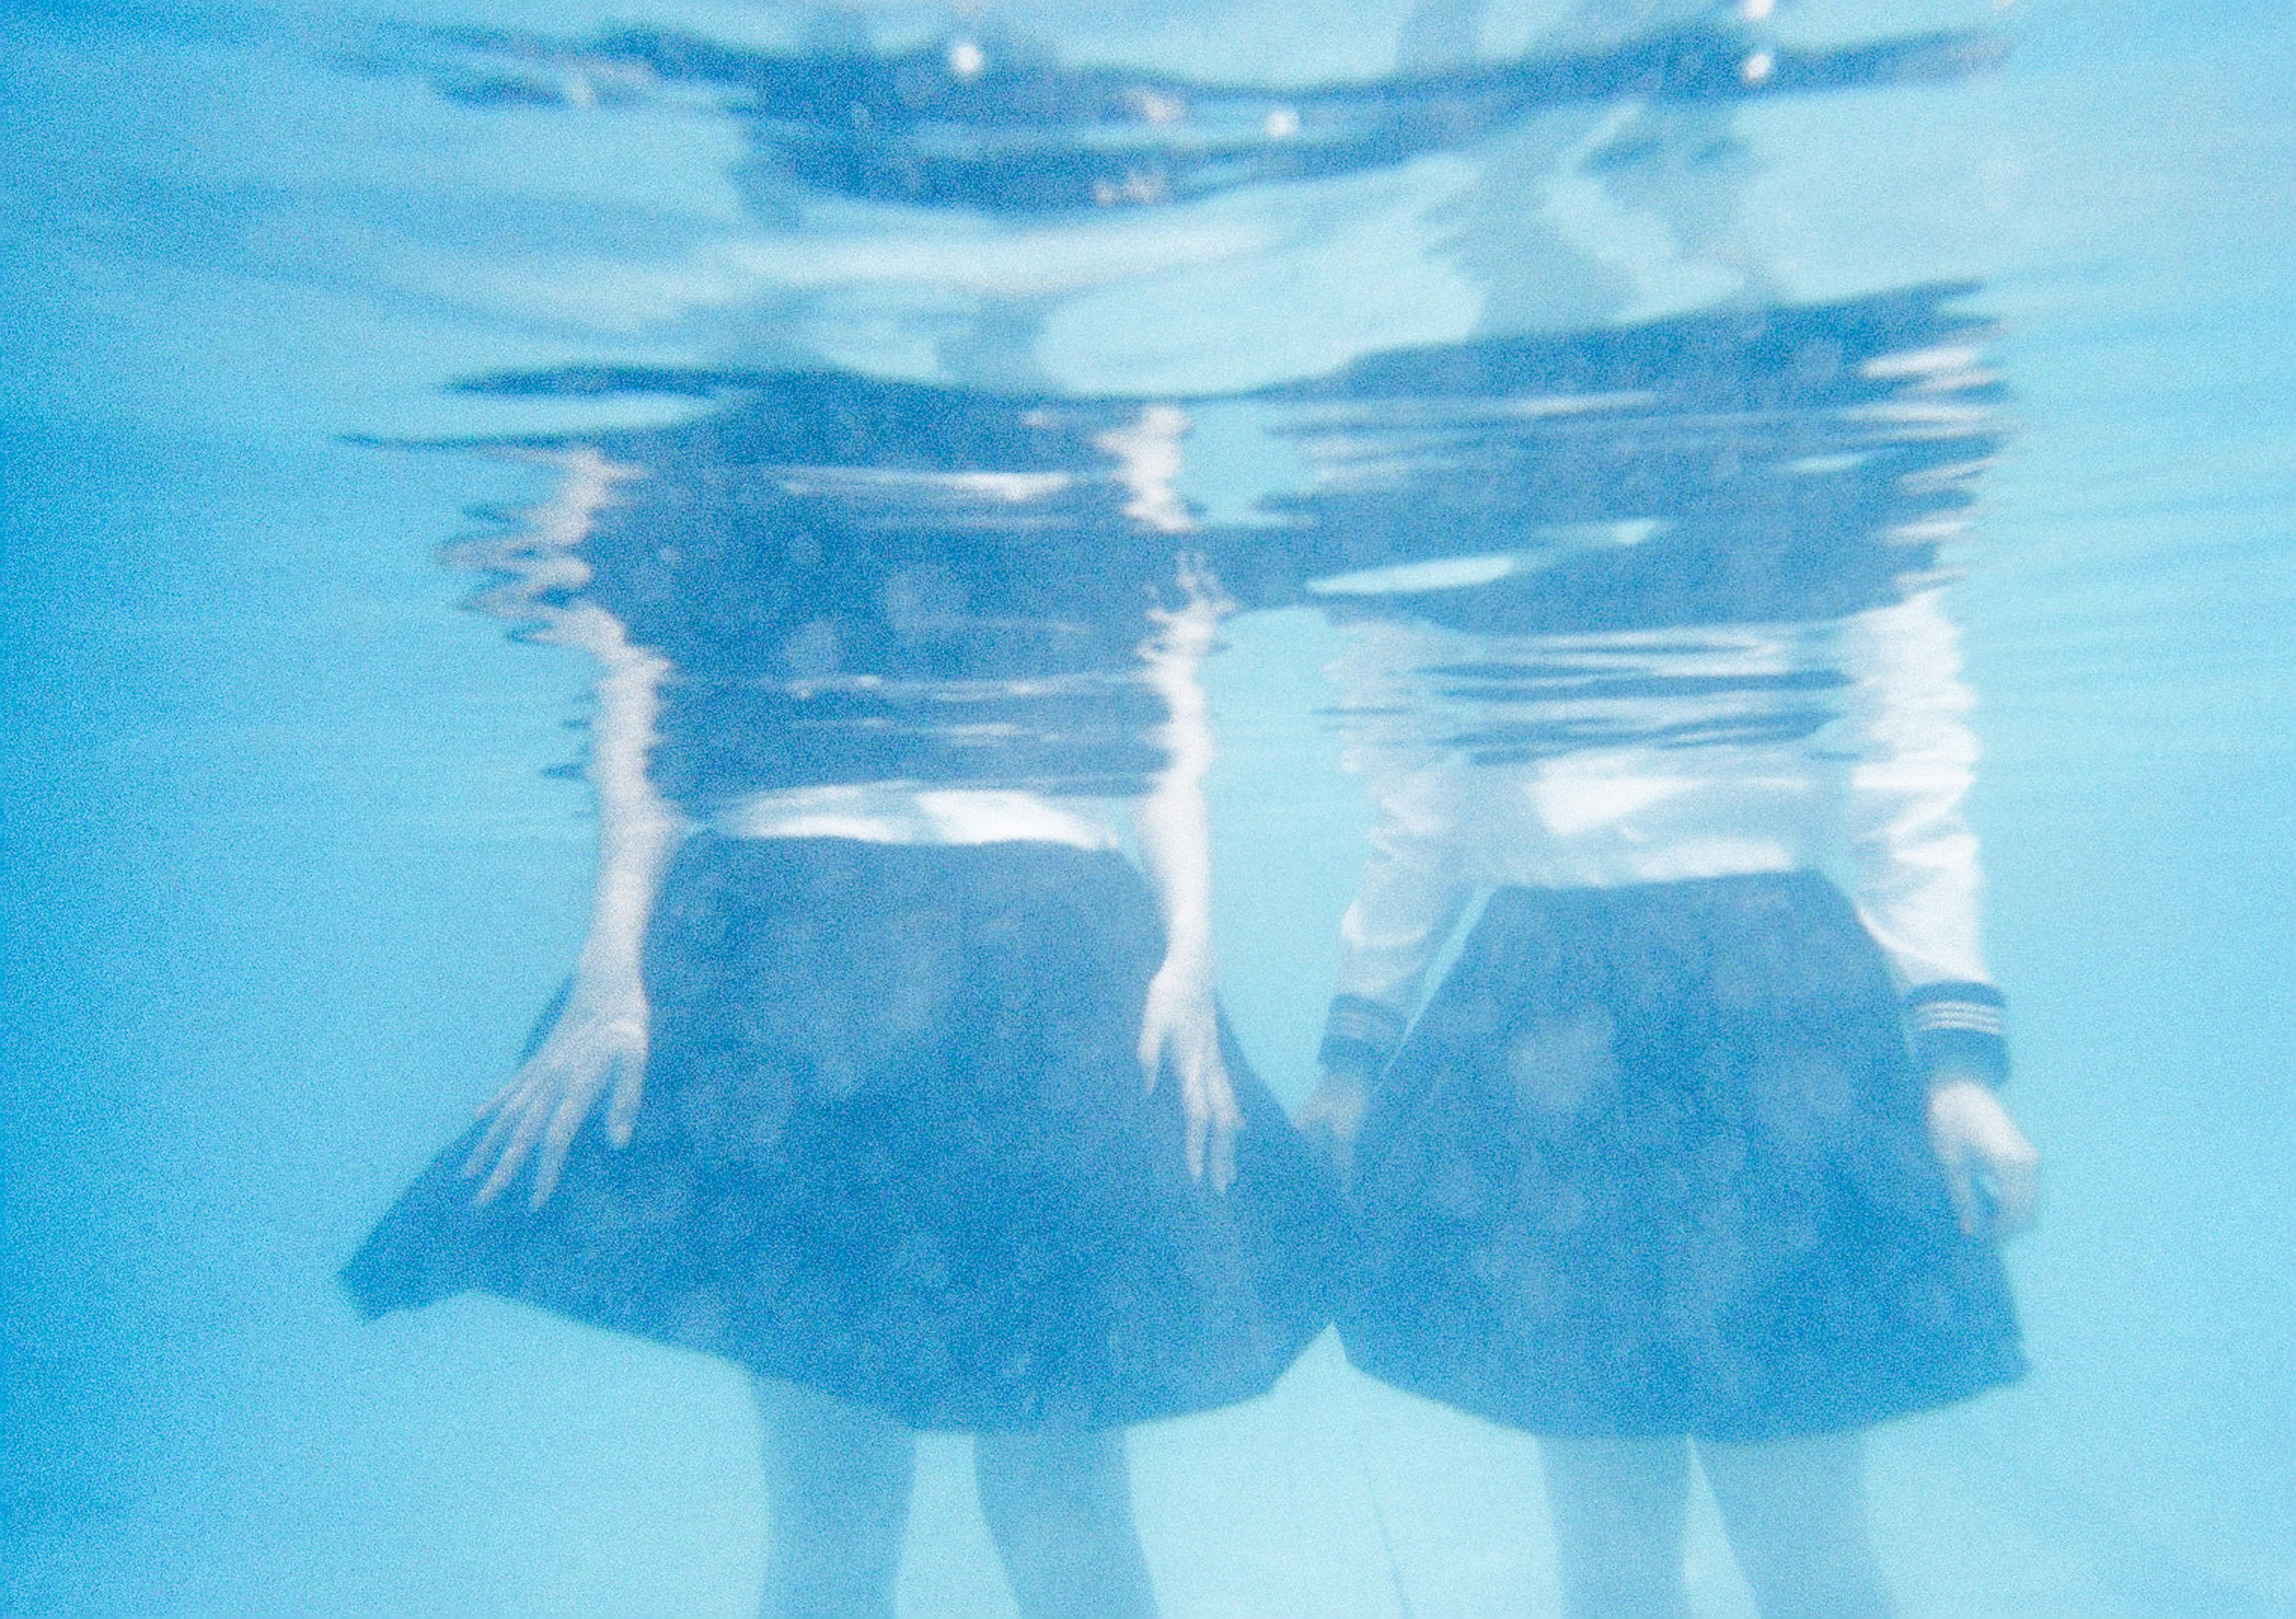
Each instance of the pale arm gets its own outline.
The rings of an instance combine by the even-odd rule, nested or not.
[[[1143,647],[1150,683],[1164,700],[1168,716],[1160,734],[1169,762],[1136,810],[1136,840],[1159,900],[1167,935],[1166,956],[1150,985],[1137,1054],[1152,1090],[1168,1059],[1178,1081],[1187,1123],[1187,1157],[1191,1172],[1224,1191],[1234,1178],[1234,1135],[1241,1120],[1220,1044],[1212,949],[1210,831],[1203,786],[1214,753],[1208,700],[1200,680],[1201,665],[1216,643],[1218,623],[1233,607],[1198,562],[1183,561],[1179,581],[1188,599],[1177,610],[1153,610],[1156,632]]]
[[[1980,944],[1981,876],[1977,839],[1965,820],[1963,805],[1974,781],[1980,748],[1969,720],[1975,699],[1962,676],[1959,631],[1945,611],[1940,589],[1854,616],[1843,625],[1842,659],[1851,678],[1843,740],[1853,759],[1848,786],[1848,828],[1857,908],[1906,986],[1950,982],[1989,983]]]
[[[567,1004],[539,1050],[480,1112],[492,1121],[465,1166],[466,1176],[486,1175],[474,1201],[488,1203],[512,1184],[530,1157],[535,1164],[530,1202],[538,1207],[553,1194],[573,1139],[611,1085],[604,1128],[617,1147],[627,1145],[641,1100],[648,1046],[650,1013],[641,971],[643,950],[663,872],[685,830],[682,821],[656,791],[647,772],[668,662],[630,643],[621,623],[602,609],[586,605],[558,614],[539,638],[589,651],[602,666],[588,766],[595,793],[600,831],[595,894],[589,933],[578,961]]]
[[[1992,989],[1980,945],[1981,884],[1976,838],[1964,820],[1962,805],[1973,781],[1979,748],[1967,719],[1974,699],[1962,678],[1958,631],[1943,609],[1942,592],[1933,589],[1858,616],[1846,628],[1845,652],[1854,683],[1850,717],[1857,762],[1850,778],[1850,820],[1860,912],[1906,983],[1915,1046],[1927,1081],[1926,1125],[1962,1227],[1972,1235],[2007,1236],[2032,1224],[2038,1205],[2038,1155],[1995,1092],[2006,1074],[2006,1048],[2000,1035],[2000,996]]]
[[[1377,817],[1355,895],[1342,918],[1337,989],[1318,1053],[1321,1079],[1297,1113],[1298,1125],[1323,1146],[1344,1178],[1351,1172],[1354,1144],[1368,1108],[1372,1084],[1392,1055],[1424,993],[1426,976],[1477,890],[1461,863],[1461,796],[1468,790],[1462,763],[1419,749],[1406,756],[1366,746],[1357,750]],[[1375,687],[1365,697],[1367,704],[1382,700]]]

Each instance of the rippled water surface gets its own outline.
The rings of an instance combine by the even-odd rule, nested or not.
[[[1166,763],[1138,647],[1191,578],[1234,606],[1209,666],[1221,985],[1243,1046],[1287,1103],[1305,1096],[1369,814],[1345,756],[1414,713],[1414,738],[1500,766],[1632,748],[1658,759],[1765,758],[1831,735],[1856,699],[1826,626],[1945,583],[1974,693],[1990,961],[2012,1008],[2015,1108],[2046,1157],[2042,1222],[2009,1251],[2033,1370],[2016,1388],[1880,1431],[1872,1517],[1906,1615],[2226,1615],[2296,1612],[2296,1325],[2291,787],[2296,787],[2296,29],[2279,4],[1488,3],[745,7],[413,0],[371,11],[55,4],[0,12],[0,568],[4,568],[4,1424],[0,1608],[42,1614],[738,1614],[755,1611],[764,1518],[747,1385],[730,1367],[472,1296],[363,1327],[332,1279],[381,1210],[503,1076],[583,936],[594,828],[578,767],[591,670],[565,609],[601,602],[675,666],[664,788],[698,815],[767,787],[840,814],[887,783],[1092,800],[1138,791]],[[1135,1435],[1141,1526],[1168,1614],[1461,1615],[1560,1612],[1533,1448],[1355,1375],[1326,1337],[1267,1399]],[[1010,1613],[956,1438],[928,1439],[902,1599],[920,1616]],[[1753,1612],[1702,1499],[1689,1551],[1698,1614]]]

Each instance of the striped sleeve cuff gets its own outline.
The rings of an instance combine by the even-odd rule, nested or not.
[[[1359,996],[1341,994],[1332,1002],[1318,1053],[1319,1065],[1325,1068],[1345,1068],[1369,1074],[1382,1071],[1399,1046],[1407,1020],[1403,1014],[1390,1007]]]
[[[1970,1077],[1999,1090],[2008,1076],[2008,1052],[2005,1035],[2004,997],[1993,985],[1973,982],[1949,982],[1922,986],[1906,996],[1906,1013],[1915,1060],[1924,1073],[1933,1077],[1944,1071]]]

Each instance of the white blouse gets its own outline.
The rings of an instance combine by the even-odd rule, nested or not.
[[[1978,757],[1956,631],[1935,588],[1837,622],[1570,636],[1482,637],[1390,620],[1356,626],[1340,664],[1349,767],[1365,776],[1377,816],[1363,880],[1344,920],[1339,992],[1408,1013],[1417,1006],[1425,976],[1472,898],[1496,887],[1607,887],[1743,873],[1822,871],[1849,892],[1906,990],[1938,983],[1988,981],[1980,942],[1978,848],[1961,811]]]

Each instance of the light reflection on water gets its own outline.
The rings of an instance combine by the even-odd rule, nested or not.
[[[2291,1600],[2286,1292],[2269,1254],[2287,1208],[2285,846],[2288,333],[2266,176],[2289,173],[2284,24],[2115,15],[2099,45],[2045,9],[1993,68],[1989,17],[1827,14],[1568,27],[1545,43],[1494,15],[1477,66],[1443,58],[1465,13],[1238,30],[1192,19],[993,30],[914,20],[764,22],[675,17],[652,32],[504,15],[418,27],[43,12],[12,50],[9,345],[25,371],[11,427],[12,621],[43,671],[11,678],[11,820],[44,830],[12,857],[10,936],[27,1057],[13,1067],[10,1327],[15,1611],[742,1611],[758,1514],[738,1389],[714,1372],[472,1304],[361,1337],[324,1280],[388,1195],[488,1087],[579,933],[584,827],[573,789],[537,807],[582,674],[443,610],[463,582],[422,571],[467,503],[525,508],[548,488],[523,462],[320,443],[320,435],[603,449],[653,473],[583,560],[637,604],[648,501],[762,503],[851,567],[805,587],[769,677],[692,693],[693,735],[755,735],[760,716],[827,715],[790,780],[950,779],[1101,789],[1151,769],[1128,668],[1143,598],[1184,546],[1242,606],[1219,666],[1222,951],[1239,1026],[1279,1092],[1303,1091],[1362,815],[1321,711],[1346,621],[1538,632],[1499,658],[1414,670],[1488,755],[1789,740],[1823,728],[1839,687],[1781,628],[1878,603],[1904,575],[1954,570],[1988,754],[1975,804],[1992,876],[1996,964],[2018,1009],[2019,1105],[2051,1157],[2048,1222],[2013,1259],[2038,1373],[2022,1390],[1885,1438],[1876,1517],[1910,1613],[2267,1613]],[[1456,1420],[1365,1386],[1320,1351],[1271,1402],[1142,1439],[1144,1517],[1174,1612],[1470,1613],[1551,1599],[1532,1462]],[[933,1452],[909,1576],[917,1612],[999,1611],[955,1463]],[[1692,1569],[1702,1612],[1744,1611],[1710,1525]],[[758,765],[696,751],[695,794]],[[958,698],[971,741],[904,717]]]

